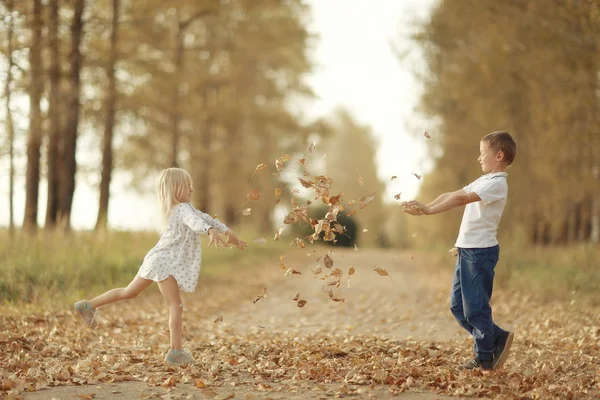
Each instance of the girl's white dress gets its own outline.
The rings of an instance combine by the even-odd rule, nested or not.
[[[173,207],[169,215],[167,226],[156,246],[150,250],[144,259],[138,273],[140,277],[158,282],[165,280],[170,276],[174,277],[183,292],[194,292],[197,283],[200,270],[201,254],[201,244],[199,238],[200,234],[206,234],[209,228],[214,227],[219,233],[225,233],[229,228],[219,221],[196,209],[190,203],[179,203]]]

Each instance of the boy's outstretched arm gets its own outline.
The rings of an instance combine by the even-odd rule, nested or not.
[[[432,207],[439,204],[444,201],[448,199],[449,197],[460,193],[465,191],[462,189],[459,190],[454,192],[450,192],[444,193],[439,196],[434,200],[426,205],[429,207]]]
[[[410,201],[401,204],[409,210],[416,208],[424,214],[429,215],[440,213],[461,206],[474,202],[481,201],[481,199],[475,192],[466,193],[462,188],[461,190],[454,192],[447,196],[436,204],[435,203],[441,196],[433,202],[427,205],[424,205],[417,201]],[[407,212],[414,215],[418,215],[411,212],[404,210]]]

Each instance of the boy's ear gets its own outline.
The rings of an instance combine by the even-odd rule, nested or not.
[[[498,151],[496,154],[496,160],[500,162],[500,161],[504,161],[505,157],[504,153],[502,152],[504,151]]]

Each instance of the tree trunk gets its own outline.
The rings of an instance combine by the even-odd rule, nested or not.
[[[183,28],[181,22],[178,22],[176,37],[176,46],[174,64],[175,64],[174,77],[172,107],[172,115],[171,120],[172,128],[170,166],[173,167],[178,167],[178,157],[180,137],[180,124],[181,116],[179,108],[182,67],[183,61]]]
[[[30,110],[29,121],[30,119],[29,135],[27,143],[26,195],[24,219],[23,224],[23,230],[31,233],[37,230],[38,203],[40,172],[40,150],[42,138],[42,120],[40,102],[43,90],[43,69],[41,55],[42,33],[42,7],[41,0],[33,0],[32,37],[32,41],[29,60],[30,64],[30,84],[29,88]]]
[[[112,176],[113,164],[113,139],[114,133],[116,101],[117,95],[116,86],[115,67],[117,60],[118,28],[120,0],[113,0],[113,9],[111,39],[111,43],[109,61],[107,68],[108,86],[106,96],[106,117],[103,141],[103,152],[102,171],[100,187],[99,211],[95,229],[96,231],[105,230],[107,226],[110,191],[110,185]]]
[[[79,99],[80,93],[80,86],[81,54],[80,45],[83,33],[83,21],[82,17],[84,9],[85,0],[75,0],[73,20],[71,26],[71,44],[70,55],[69,92],[67,100],[66,114],[66,120],[62,150],[62,162],[60,186],[58,222],[64,227],[65,231],[70,231],[70,218],[75,187],[76,163],[76,147],[78,132],[78,128],[80,105]]]
[[[9,233],[12,238],[15,232],[14,215],[14,177],[15,173],[14,168],[14,126],[12,118],[12,113],[10,108],[12,91],[11,91],[13,60],[13,50],[12,41],[14,33],[13,12],[14,4],[14,0],[7,0],[6,5],[9,17],[7,27],[7,51],[6,58],[8,63],[7,74],[5,82],[4,93],[6,104],[5,115],[6,113],[6,128],[8,137],[9,153]]]
[[[47,202],[45,224],[46,229],[52,229],[55,227],[58,209],[59,159],[59,146],[61,125],[60,88],[60,55],[58,35],[59,23],[59,0],[49,0],[49,33],[50,61],[51,63],[49,71],[49,107],[48,111],[50,120],[48,140],[47,157],[48,170],[47,175]]]

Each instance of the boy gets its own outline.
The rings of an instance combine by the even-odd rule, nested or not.
[[[492,309],[489,304],[492,294],[494,269],[499,257],[499,248],[496,233],[507,198],[507,174],[505,170],[513,163],[516,153],[516,144],[508,132],[498,131],[486,135],[480,142],[480,155],[478,159],[484,175],[462,189],[451,193],[444,193],[432,202],[426,205],[414,200],[402,203],[404,211],[412,215],[429,215],[444,212],[456,207],[466,205],[456,244],[458,255],[451,292],[450,307],[459,324],[473,336],[475,358],[462,365],[459,369],[471,369],[480,368],[488,370],[500,368],[506,361],[515,333],[504,331],[492,322]]]

